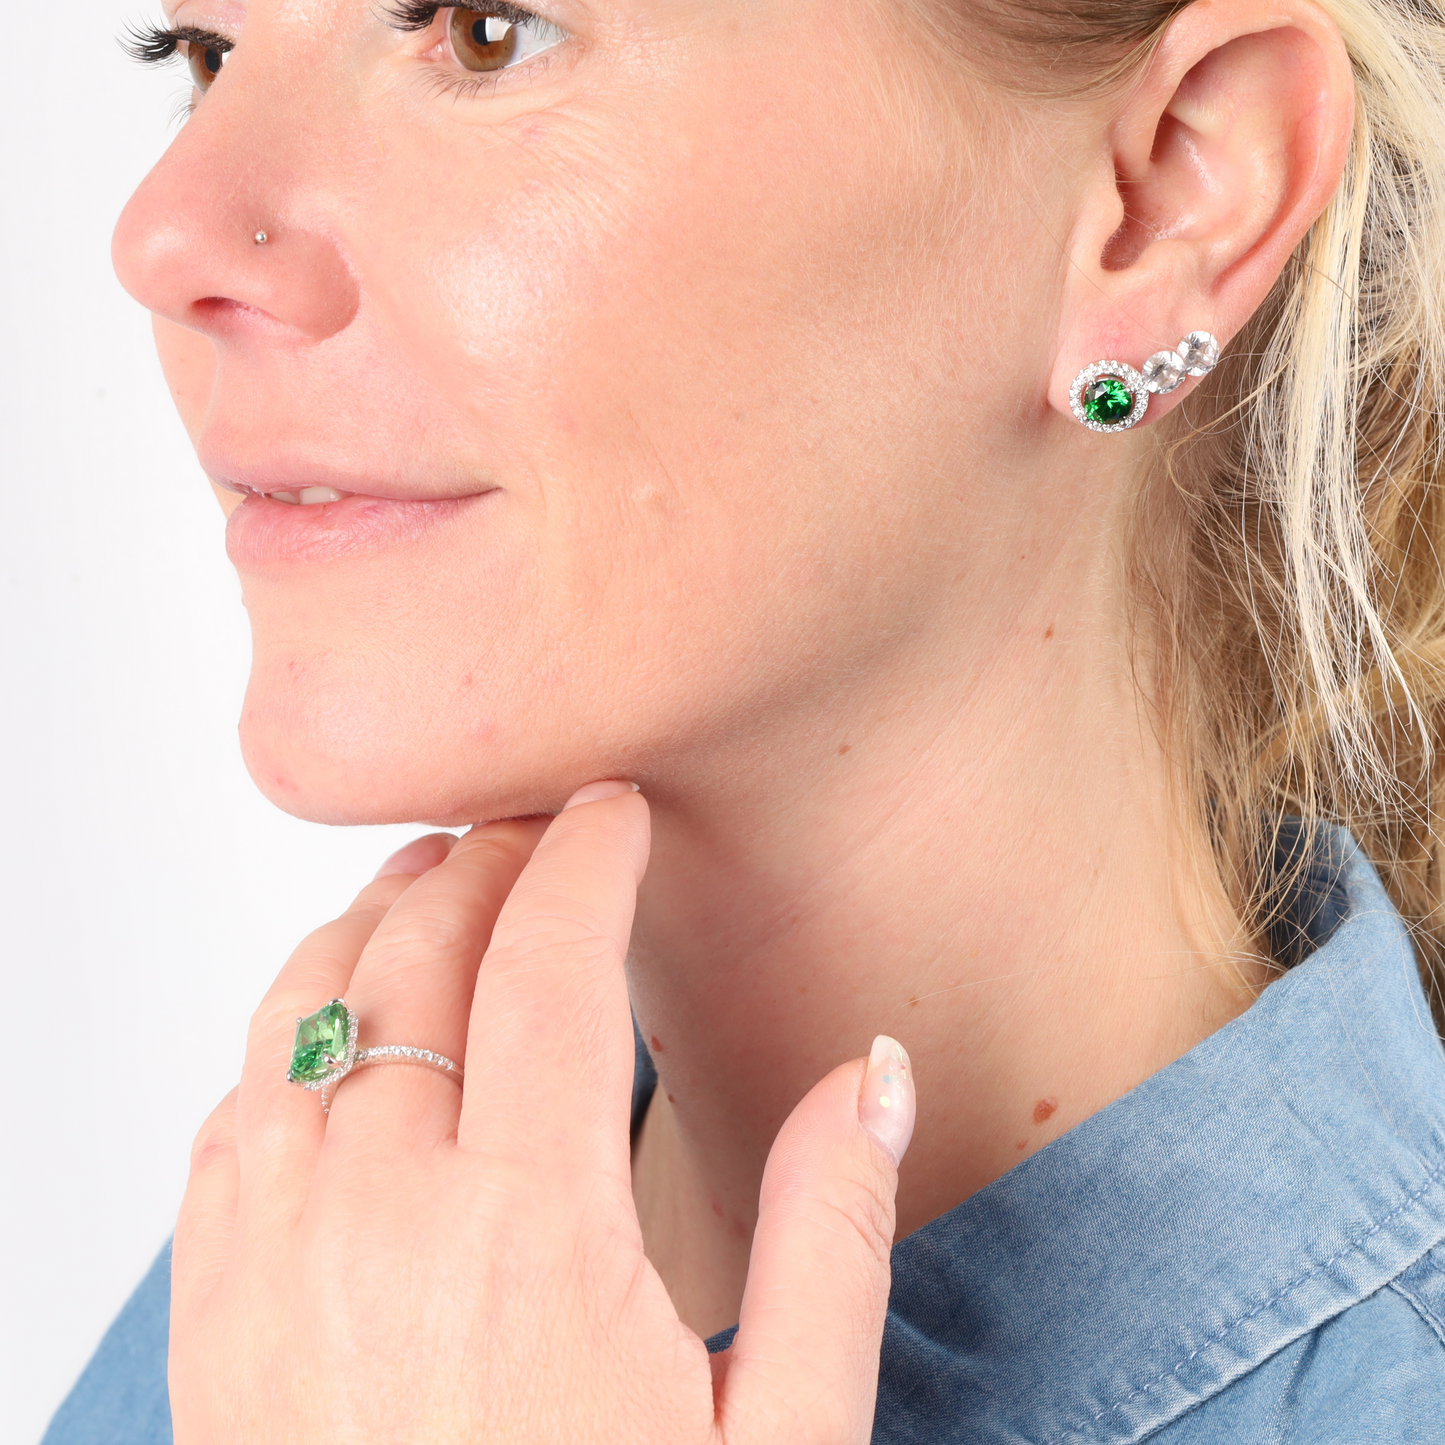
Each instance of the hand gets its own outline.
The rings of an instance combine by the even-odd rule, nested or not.
[[[810,1091],[781,1130],[768,1160],[738,1337],[715,1370],[700,1339],[682,1325],[645,1255],[631,1193],[628,1130],[634,1051],[623,964],[648,845],[648,807],[628,784],[585,787],[556,819],[501,822],[411,845],[344,915],[309,937],[287,963],[253,1020],[241,1083],[200,1130],[174,1245],[170,1383],[176,1444],[489,1445],[863,1445],[870,1435],[894,1221],[895,1166],[912,1126],[911,1082],[891,1113],[878,1109],[876,1079],[859,1109],[866,1061],[842,1065]],[[361,1044],[415,1044],[465,1062],[465,1089],[432,1068],[402,1065],[362,1069],[340,1081],[328,1119],[316,1095],[285,1082],[295,1019],[339,995],[361,1018]]]

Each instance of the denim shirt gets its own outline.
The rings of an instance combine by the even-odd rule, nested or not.
[[[1283,919],[1297,937],[1279,951],[1302,957],[1248,1011],[1162,1070],[894,1248],[892,1290],[883,1346],[873,1445],[1219,1445],[1445,1445],[1445,1065],[1404,926],[1370,865],[1345,833],[1325,833]],[[43,1445],[170,1445],[165,1375],[169,1258],[167,1250],[139,1286],[52,1423]],[[645,1109],[654,1078],[641,1050],[635,1104]],[[726,1349],[732,1330],[707,1342]]]

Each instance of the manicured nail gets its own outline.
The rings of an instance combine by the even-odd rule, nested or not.
[[[862,1127],[892,1159],[896,1166],[901,1163],[910,1143],[915,1121],[915,1098],[911,1063],[904,1047],[889,1036],[879,1035],[873,1042],[859,1102],[859,1120]]]
[[[413,840],[389,856],[374,875],[374,881],[390,876],[402,874],[419,875],[436,866],[444,860],[458,840],[453,834],[438,833],[424,836]]]
[[[640,791],[637,784],[621,780],[604,780],[591,783],[577,790],[564,805],[563,811],[584,803],[615,797],[631,792]]]

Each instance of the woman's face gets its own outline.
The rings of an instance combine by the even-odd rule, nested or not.
[[[655,776],[726,750],[856,686],[957,611],[977,524],[1025,429],[1038,424],[1050,347],[1047,300],[1058,270],[991,96],[934,55],[917,21],[877,0],[538,0],[537,21],[439,12],[424,29],[393,29],[379,0],[183,0],[168,21],[235,40],[235,49],[119,222],[115,256],[126,286],[154,313],[165,370],[206,472],[234,503],[227,536],[255,633],[254,667],[241,725],[245,755],[260,787],[287,810],[331,821],[470,820],[554,806],[592,776]]]

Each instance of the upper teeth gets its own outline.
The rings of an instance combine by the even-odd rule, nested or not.
[[[293,505],[313,505],[341,501],[346,494],[336,489],[325,486],[308,486],[297,491],[285,490],[272,492],[266,495],[272,500]]]

